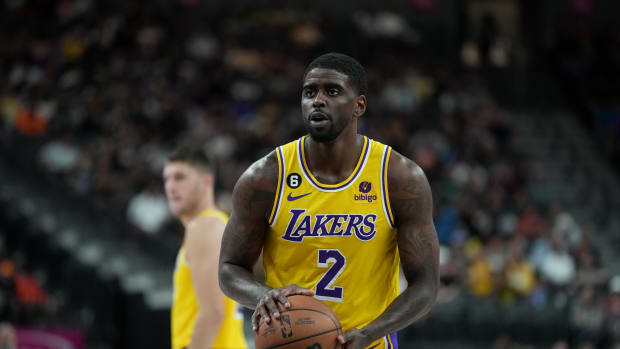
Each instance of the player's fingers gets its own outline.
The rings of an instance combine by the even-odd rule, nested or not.
[[[280,317],[278,308],[276,305],[276,303],[273,298],[271,298],[267,301],[266,301],[264,305],[267,310],[268,311],[270,316],[275,319],[279,319],[279,317]]]
[[[354,332],[353,331],[349,331],[347,332],[342,335],[345,342],[349,342],[352,338],[354,334]]]
[[[298,294],[309,296],[314,296],[315,294],[316,293],[312,290],[303,288],[300,288],[298,292],[300,293]]]
[[[271,321],[271,317],[270,317],[268,309],[266,308],[264,302],[263,304],[259,304],[259,307],[257,307],[257,312],[258,310],[259,315],[266,324],[269,324]]]
[[[358,331],[358,329],[354,328],[351,329],[342,335],[338,336],[341,337],[342,337],[343,341],[341,343],[346,344],[347,345],[342,347],[355,346],[352,342],[352,339],[354,339],[356,334]]]
[[[277,302],[276,302],[280,310],[285,310],[285,309],[290,307],[290,303],[287,298],[286,296],[281,293],[279,293],[274,296],[274,298],[275,298]]]
[[[343,335],[339,335],[337,338],[340,344],[345,344],[346,342],[346,341]]]
[[[303,288],[296,285],[294,285],[295,290],[295,294],[310,296],[314,296],[314,291],[309,289]]]
[[[258,330],[260,318],[260,314],[255,310],[251,318],[252,328],[254,332],[257,332]]]

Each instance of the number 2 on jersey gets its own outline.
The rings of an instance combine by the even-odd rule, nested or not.
[[[343,271],[346,264],[346,260],[345,256],[341,254],[339,250],[333,249],[318,249],[318,260],[317,265],[321,268],[329,268],[322,278],[317,283],[315,291],[315,297],[319,299],[338,302],[342,302],[343,296],[343,287],[334,287],[333,283]],[[333,265],[329,266],[331,262]]]

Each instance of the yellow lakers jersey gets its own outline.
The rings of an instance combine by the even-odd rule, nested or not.
[[[176,265],[173,278],[174,285],[173,302],[171,314],[171,329],[172,349],[181,349],[189,346],[196,319],[198,314],[199,306],[193,285],[191,272],[186,262],[185,255],[185,249],[182,245],[177,256]],[[222,324],[212,348],[241,349],[247,348],[243,332],[243,315],[240,306],[230,299],[225,296],[225,316]],[[199,216],[212,216],[220,219],[225,222],[229,219],[225,214],[220,211],[214,210],[204,210]]]
[[[276,153],[279,164],[277,192],[269,219],[269,229],[264,248],[264,266],[267,285],[274,288],[294,284],[315,291],[315,297],[330,306],[340,320],[344,331],[353,328],[362,328],[380,315],[399,293],[398,277],[399,261],[396,234],[387,191],[387,169],[391,148],[365,137],[362,153],[354,170],[346,180],[336,184],[325,184],[318,181],[309,170],[304,151],[304,137],[277,148]],[[391,348],[396,345],[394,333],[372,343],[378,348]]]

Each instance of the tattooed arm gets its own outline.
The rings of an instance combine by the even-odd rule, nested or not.
[[[252,318],[253,327],[256,331],[261,316],[268,324],[272,318],[279,319],[279,309],[290,306],[285,296],[296,294],[313,295],[313,291],[300,288],[294,285],[290,285],[277,289],[272,289],[264,285],[255,279],[252,272],[253,267],[259,257],[263,247],[268,226],[267,217],[270,213],[276,193],[278,174],[277,156],[272,152],[249,167],[237,182],[233,191],[233,207],[231,215],[223,235],[220,253],[219,266],[219,283],[222,290],[227,296],[246,307],[256,309]]]
[[[391,206],[395,219],[398,247],[404,274],[408,282],[408,286],[379,317],[361,330],[354,330],[346,334],[343,341],[347,342],[345,348],[361,348],[375,340],[390,333],[397,331],[411,324],[429,312],[435,300],[439,285],[438,252],[438,243],[436,231],[432,219],[432,196],[429,184],[421,168],[415,163],[396,152],[392,151],[389,162],[388,175],[388,187]]]

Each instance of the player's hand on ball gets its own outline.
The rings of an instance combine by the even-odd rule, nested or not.
[[[363,349],[373,342],[370,340],[365,332],[356,328],[352,328],[343,335],[338,336],[338,339],[341,344],[343,349]]]
[[[258,332],[259,324],[261,317],[265,323],[269,324],[273,319],[277,320],[280,316],[280,311],[290,307],[290,304],[286,297],[294,295],[299,295],[314,296],[314,290],[305,289],[293,284],[290,285],[269,290],[262,296],[252,316],[252,327],[254,332]]]

